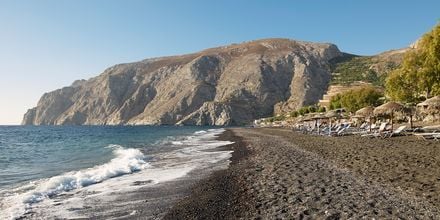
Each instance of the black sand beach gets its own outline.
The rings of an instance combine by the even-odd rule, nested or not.
[[[219,138],[219,140],[228,140],[235,143],[224,147],[227,150],[233,150],[231,159],[231,163],[228,169],[214,172],[210,177],[199,182],[193,188],[191,194],[183,200],[176,204],[166,215],[163,219],[230,219],[248,216],[254,211],[252,197],[244,188],[246,179],[242,174],[242,170],[248,169],[248,164],[243,162],[249,154],[248,149],[240,136],[236,136],[231,130],[226,130]]]
[[[356,136],[338,137],[328,137],[304,135],[284,129],[240,129],[229,129],[221,138],[237,142],[229,147],[235,149],[230,167],[226,170],[216,172],[208,178],[200,181],[192,188],[192,193],[179,202],[166,214],[165,219],[244,219],[252,218],[269,219],[277,218],[286,219],[357,219],[361,218],[392,219],[436,219],[440,214],[440,143],[433,141],[423,141],[410,137],[399,137],[388,139],[373,139]]]

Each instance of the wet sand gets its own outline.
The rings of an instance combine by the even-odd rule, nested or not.
[[[330,137],[304,135],[284,129],[240,129],[231,129],[224,137],[237,142],[230,147],[235,150],[231,164],[227,170],[217,171],[207,179],[202,180],[197,183],[190,194],[182,200],[166,215],[164,219],[246,219],[250,218],[271,219],[275,218],[288,219],[357,219],[361,218],[392,219],[437,219],[440,214],[440,142],[418,140],[414,137],[397,137],[389,139],[378,139],[362,138],[358,136]]]
[[[242,171],[248,169],[249,164],[244,162],[249,154],[248,148],[246,146],[241,137],[236,136],[231,130],[226,130],[219,138],[219,140],[228,140],[234,142],[233,144],[221,147],[225,150],[233,150],[230,165],[227,170],[222,170],[214,172],[207,178],[202,180],[195,185],[188,196],[179,202],[165,215],[164,219],[231,219],[242,218],[251,214],[254,210],[254,203],[250,194],[244,187],[246,179]]]

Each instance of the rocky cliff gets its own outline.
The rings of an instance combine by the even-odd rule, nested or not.
[[[266,39],[210,49],[187,55],[149,59],[133,63],[115,65],[93,79],[76,81],[70,86],[44,94],[35,108],[28,110],[23,119],[23,125],[74,125],[163,124],[204,125],[240,125],[248,123],[256,118],[271,116],[275,110],[286,111],[317,102],[325,92],[331,77],[329,70],[329,60],[342,55],[336,45],[295,41],[286,39]]]

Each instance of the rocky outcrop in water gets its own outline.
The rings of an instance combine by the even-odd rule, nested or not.
[[[286,39],[266,39],[210,49],[187,55],[149,59],[133,63],[115,65],[93,79],[76,81],[70,86],[44,94],[39,101],[37,106],[26,113],[22,124],[31,125],[110,125],[129,124],[133,125],[168,124],[201,125],[240,125],[250,123],[253,119],[272,115],[275,107],[277,111],[286,111],[317,102],[325,92],[331,77],[328,61],[342,54],[335,45],[295,41]]]

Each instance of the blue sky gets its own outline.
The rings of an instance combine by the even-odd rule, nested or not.
[[[41,0],[37,1],[13,0],[0,0],[0,124],[18,124],[26,110],[36,105],[39,98],[43,93],[71,84],[74,80],[98,75],[106,68],[114,64],[135,61],[150,57],[188,53],[215,46],[271,37],[289,38],[309,41],[334,43],[343,51],[356,54],[371,55],[387,50],[405,47],[429,30],[440,20],[440,1],[428,0],[413,1],[397,0],[338,0],[313,0],[269,1],[257,0],[251,1],[229,0],[219,1],[197,0],[175,1],[166,0],[150,1],[129,0],[125,1],[99,0]]]

